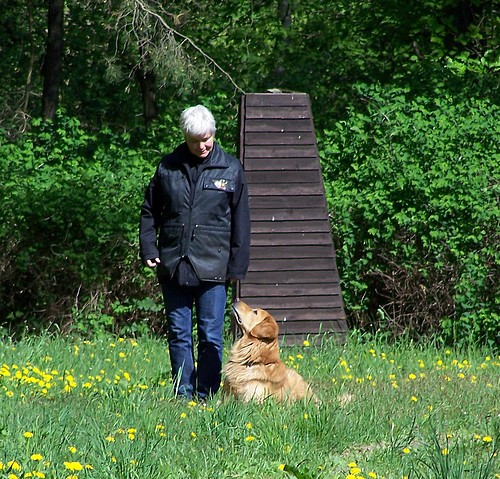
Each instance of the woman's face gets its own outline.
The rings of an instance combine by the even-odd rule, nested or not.
[[[196,135],[187,135],[185,138],[189,151],[194,155],[199,158],[203,159],[207,157],[212,149],[213,148],[214,138],[213,134],[209,132],[204,133],[206,134]]]

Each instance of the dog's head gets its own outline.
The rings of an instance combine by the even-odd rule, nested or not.
[[[270,313],[260,308],[252,308],[242,301],[238,301],[232,305],[232,309],[235,315],[236,321],[244,334],[264,341],[271,341],[277,338],[279,330],[278,324],[277,323]]]

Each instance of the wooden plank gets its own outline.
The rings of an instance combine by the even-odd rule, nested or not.
[[[324,259],[317,259],[313,260],[301,258],[293,259],[288,258],[288,259],[279,258],[277,259],[265,259],[267,260],[256,259],[251,262],[249,267],[249,271],[271,271],[280,272],[287,271],[291,272],[312,271],[328,271],[334,266],[332,265],[333,261],[328,261]]]
[[[276,233],[270,232],[266,234],[252,234],[251,239],[251,248],[259,246],[267,246],[271,247],[276,246],[280,246],[280,248],[275,248],[277,254],[278,250],[285,246],[298,245],[317,245],[315,246],[323,245],[328,246],[333,249],[332,245],[331,234],[329,233],[292,233]]]
[[[297,222],[306,220],[323,219],[325,214],[326,208],[290,208],[285,210],[278,208],[268,208],[266,209],[258,209],[252,210],[251,215],[253,220],[274,222],[279,221],[293,221]]]
[[[294,118],[299,118],[303,119],[312,117],[308,107],[298,105],[297,107],[291,106],[279,106],[275,107],[261,106],[249,107],[248,103],[247,101],[246,110],[246,118],[251,119],[270,118],[283,119]]]
[[[282,322],[324,320],[335,320],[341,318],[341,314],[343,313],[342,308],[330,308],[301,308],[291,309],[269,308],[265,308],[275,319],[280,325]],[[247,303],[252,307],[260,307],[259,302],[253,304]]]
[[[328,221],[324,221],[323,217],[319,220],[289,221],[261,221],[258,217],[257,211],[252,211],[251,230],[253,235],[262,233],[266,234],[273,233],[314,233],[321,232],[331,234],[331,229]]]
[[[325,260],[321,261],[321,258],[312,260],[304,258],[290,259],[279,258],[275,259],[258,259],[258,258],[253,261],[248,270],[249,272],[253,271],[257,271],[261,272],[266,271],[273,271],[277,274],[281,274],[285,271],[291,274],[292,272],[315,271],[319,274],[318,279],[320,279],[322,274],[327,272],[332,269],[332,261]]]
[[[323,195],[311,195],[307,197],[300,196],[294,197],[286,197],[278,196],[273,198],[254,196],[249,200],[252,211],[257,211],[261,209],[274,208],[272,209],[281,208],[289,208],[298,209],[302,208],[306,209],[315,208],[326,208],[326,202]],[[248,171],[247,173],[247,179],[248,177]]]
[[[282,170],[252,171],[246,172],[246,176],[248,183],[268,184],[283,183],[289,184],[292,183],[318,183],[321,179],[320,173],[317,168],[310,170],[302,170],[298,171]]]
[[[285,131],[287,132],[247,132],[245,135],[245,139],[244,143],[247,147],[257,145],[261,146],[270,145],[316,145],[316,139],[314,133],[310,131],[304,132],[291,132]]]
[[[247,172],[259,170],[263,171],[280,170],[284,171],[287,170],[291,171],[296,170],[310,170],[318,167],[317,159],[312,156],[308,157],[303,157],[293,158],[279,157],[257,158],[249,158],[245,157],[243,162],[245,171]]]
[[[305,287],[301,284],[282,284],[278,283],[265,286],[265,296],[269,297],[284,296],[282,297],[297,296],[313,296],[322,295],[339,294],[339,287],[338,283],[329,283],[326,282],[322,283],[310,284]],[[261,297],[263,290],[262,285],[258,284],[248,284],[246,282],[244,290],[247,297]]]
[[[306,308],[319,309],[340,308],[343,306],[341,298],[339,294],[335,295],[331,295],[291,297],[266,297],[245,295],[244,301],[250,305],[255,304],[259,307],[270,311],[272,310],[285,309]]]
[[[340,332],[347,332],[347,328],[344,321],[338,321],[344,318],[339,317],[337,318],[302,321],[285,321],[287,322],[278,321],[279,331],[279,335],[283,336],[284,335],[313,334],[322,334],[329,331]]]
[[[247,108],[258,106],[270,107],[283,106],[309,106],[309,99],[307,94],[303,93],[257,93],[246,96],[246,104]]]
[[[285,195],[285,196],[308,195],[316,195],[324,192],[323,185],[319,183],[297,184],[292,188],[287,184],[253,184],[255,183],[248,184],[249,196],[280,196]]]
[[[244,125],[244,129],[245,137],[248,133],[255,132],[306,132],[310,131],[310,119],[297,119],[293,118],[285,119],[265,118],[253,119],[246,118]],[[242,135],[242,142],[244,138]]]
[[[253,245],[250,257],[251,260],[258,259],[285,258],[293,259],[302,258],[334,258],[334,252],[331,244],[319,245],[310,245],[310,244],[295,246],[283,245],[276,246],[272,244],[264,243],[261,245]]]
[[[318,165],[317,158],[318,153],[316,147],[311,145],[299,145],[295,146],[285,145],[250,145],[252,146],[245,145],[245,156],[246,160],[254,158],[306,158],[310,157],[315,158],[316,165]]]
[[[247,290],[246,287],[252,287],[252,285],[261,285],[262,289],[262,294],[266,295],[266,289],[268,285],[295,284],[309,284],[313,285],[318,283],[318,281],[323,281],[328,284],[338,284],[338,274],[336,268],[335,269],[316,271],[318,270],[300,271],[300,274],[287,274],[287,272],[267,271],[263,271],[249,270],[245,279],[240,285],[242,289]]]

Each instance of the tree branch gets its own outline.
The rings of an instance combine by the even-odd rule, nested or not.
[[[197,46],[195,42],[188,37],[182,34],[167,24],[165,20],[157,13],[151,10],[140,0],[135,0],[136,4],[146,13],[156,18],[160,22],[163,27],[176,36],[182,39],[184,44],[186,41],[190,46],[212,64],[226,77],[228,78],[231,83],[240,93],[245,94],[245,92],[242,88],[238,86],[229,73],[224,70],[213,58],[204,52],[201,48]]]

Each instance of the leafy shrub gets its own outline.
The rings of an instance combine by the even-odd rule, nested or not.
[[[0,143],[2,198],[2,220],[0,224],[0,240],[7,250],[0,261],[0,319],[2,324],[10,329],[22,326],[37,327],[55,323],[64,329],[77,325],[79,329],[112,329],[118,324],[141,315],[157,314],[156,305],[143,309],[144,290],[149,291],[154,278],[145,274],[138,261],[137,231],[140,205],[145,186],[159,158],[159,152],[153,149],[151,136],[137,141],[125,133],[118,135],[107,130],[90,134],[83,129],[78,120],[61,114],[53,124],[33,120],[32,129],[14,142]]]
[[[499,225],[499,112],[498,106],[481,99],[449,96],[437,90],[434,95],[412,97],[408,89],[385,90],[362,85],[358,88],[366,107],[364,111],[351,109],[347,119],[337,123],[334,131],[325,131],[319,141],[328,200],[332,215],[333,231],[338,250],[346,304],[352,323],[365,329],[382,329],[397,334],[407,330],[416,336],[424,333],[441,332],[445,340],[495,340],[499,329],[498,303]]]

